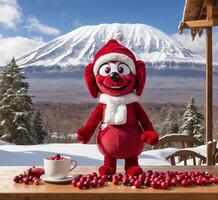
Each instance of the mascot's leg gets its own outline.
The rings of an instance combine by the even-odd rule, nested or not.
[[[144,173],[143,172],[142,168],[138,165],[138,157],[133,157],[125,159],[125,169],[127,174],[132,176],[142,174],[140,173]]]
[[[106,156],[104,158],[104,165],[99,168],[99,172],[101,176],[102,175],[107,174],[107,175],[116,173],[116,160],[115,158],[111,158]]]

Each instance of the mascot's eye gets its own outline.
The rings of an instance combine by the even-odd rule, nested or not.
[[[103,64],[105,65],[102,65],[99,71],[99,74],[103,76],[107,76],[111,71],[111,67],[107,64]]]
[[[123,63],[122,63],[120,64],[119,64],[118,68],[118,72],[122,75],[129,75],[130,73],[131,72],[129,67],[127,67],[129,66]]]

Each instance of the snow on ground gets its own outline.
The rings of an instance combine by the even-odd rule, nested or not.
[[[22,166],[43,165],[43,158],[51,156],[55,153],[59,153],[63,155],[73,157],[71,158],[77,160],[78,165],[85,166],[100,166],[103,162],[103,157],[98,150],[97,145],[85,144],[87,145],[81,144],[52,144],[30,145],[15,145],[1,141],[0,142],[0,166]],[[178,149],[174,148],[164,148],[166,149],[151,150],[142,152],[140,156],[139,163],[142,165],[170,165],[170,162],[164,158],[173,153]],[[189,148],[205,156],[206,152],[206,147],[207,146],[203,145],[195,148]],[[123,165],[123,160],[119,160],[118,165]]]

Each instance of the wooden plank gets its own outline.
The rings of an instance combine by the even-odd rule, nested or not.
[[[213,17],[213,0],[206,0],[207,15],[207,20],[211,20]]]
[[[207,28],[206,43],[206,113],[206,133],[207,153],[207,165],[212,165],[213,163],[213,147],[212,143],[213,139],[213,114],[212,109],[213,111],[213,95],[212,93],[213,87],[212,88],[213,83],[212,68],[212,28],[210,27],[211,28]]]
[[[158,199],[167,200],[175,200],[173,199],[182,200],[191,200],[195,199],[202,200],[213,200],[217,198],[218,192],[218,185],[202,186],[186,187],[188,188],[180,187],[172,187],[167,190],[162,190],[160,189],[156,190],[151,188],[137,189],[132,189],[132,188],[119,185],[120,186],[114,186],[113,184],[109,184],[101,188],[92,189],[84,190],[79,190],[76,188],[69,184],[62,184],[58,185],[54,184],[50,184],[42,182],[39,186],[32,185],[16,184],[12,182],[12,178],[17,174],[21,173],[21,172],[28,167],[0,167],[0,200],[22,200],[26,199],[37,200],[60,200],[78,200],[80,199],[87,200],[85,199],[100,200],[118,199],[125,200],[129,199],[134,200],[139,199],[160,200]],[[171,166],[144,166],[143,168],[146,172],[149,168],[155,171],[194,171],[192,170],[201,171],[207,171],[217,176],[218,176],[218,166],[177,166],[179,167]],[[74,173],[79,174],[89,173],[98,170],[97,167],[77,167],[74,171]],[[118,167],[118,171],[122,173],[123,167]]]
[[[213,20],[197,20],[193,21],[185,21],[184,24],[184,28],[203,28],[212,27],[213,25]]]

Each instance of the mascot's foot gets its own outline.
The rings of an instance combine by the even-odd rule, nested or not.
[[[133,176],[138,175],[143,173],[143,172],[142,168],[137,165],[135,166],[129,167],[126,171],[127,174],[131,176]]]
[[[99,174],[102,175],[112,175],[116,173],[116,170],[109,166],[104,166],[106,165],[102,166],[99,168]]]

